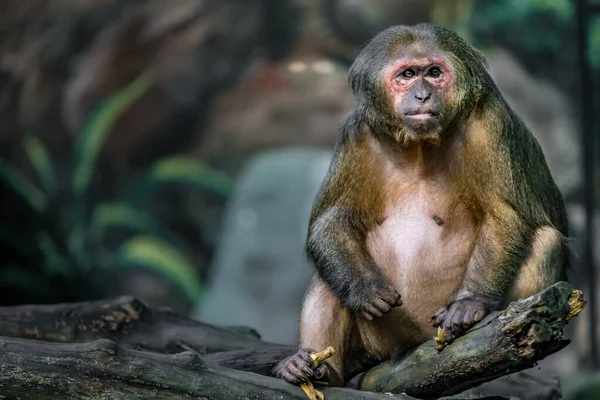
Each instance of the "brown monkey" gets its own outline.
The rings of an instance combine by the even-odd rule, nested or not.
[[[276,365],[274,375],[293,383],[314,379],[341,385],[356,373],[434,337],[437,325],[443,328],[449,344],[489,313],[504,307],[512,300],[527,297],[556,282],[565,279],[569,264],[568,226],[562,196],[552,178],[539,145],[526,126],[508,106],[489,75],[485,58],[452,31],[428,24],[392,27],[379,34],[366,46],[350,68],[349,81],[358,101],[341,127],[329,171],[316,198],[309,225],[306,251],[316,270],[304,301],[299,332],[300,352]],[[337,353],[314,372],[310,368],[309,352],[332,345]]]

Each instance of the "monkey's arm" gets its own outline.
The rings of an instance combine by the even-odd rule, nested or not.
[[[328,284],[334,294],[344,306],[370,320],[379,317],[392,308],[402,304],[399,293],[386,282],[367,249],[363,232],[349,213],[335,206],[326,209],[319,216],[315,218],[310,227],[306,249],[309,257],[312,261],[320,278]]]
[[[444,330],[449,344],[464,331],[480,320],[491,311],[498,310],[512,285],[520,267],[526,258],[530,248],[533,231],[512,206],[498,199],[489,209],[491,210],[484,218],[476,241],[466,268],[466,276],[455,298],[445,307],[439,310],[433,317],[435,326],[441,326]]]

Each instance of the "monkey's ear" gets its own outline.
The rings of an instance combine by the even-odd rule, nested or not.
[[[469,94],[474,102],[478,102],[490,88],[488,69],[488,65],[487,61],[481,52],[469,46],[467,52],[460,52],[463,54],[454,54],[452,58],[453,63],[458,67],[458,78],[465,81],[460,84],[463,87],[469,88],[470,93]]]
[[[349,139],[355,139],[371,133],[370,127],[361,119],[356,117],[360,115],[364,115],[364,112],[361,112],[360,108],[365,107],[364,102],[359,102],[353,106],[353,108],[344,121],[339,125],[338,131],[336,147],[340,146],[345,143]]]
[[[362,57],[357,57],[353,63],[350,67],[348,73],[348,83],[353,92],[355,96],[359,96],[363,94],[365,90],[368,85],[368,76],[367,72],[368,68],[367,61]]]
[[[483,53],[478,50],[474,48],[471,48],[471,56],[469,61],[465,63],[471,76],[471,78],[480,88],[482,90],[487,86],[485,81],[487,77],[488,73],[488,69],[489,65]]]

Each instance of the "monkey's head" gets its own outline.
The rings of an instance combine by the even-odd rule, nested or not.
[[[446,129],[457,117],[466,115],[474,108],[490,85],[484,57],[452,31],[429,24],[420,24],[413,26],[397,26],[389,28],[379,34],[363,49],[350,68],[349,81],[367,120],[373,129],[388,133],[401,142],[425,141],[438,143]]]

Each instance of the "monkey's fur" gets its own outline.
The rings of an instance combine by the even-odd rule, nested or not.
[[[489,75],[485,58],[452,31],[428,24],[392,27],[379,34],[364,48],[351,67],[348,78],[357,101],[341,128],[330,168],[315,201],[305,249],[316,270],[305,298],[301,315],[298,353],[282,361],[274,370],[274,375],[293,383],[314,379],[340,386],[354,374],[377,362],[398,354],[435,336],[436,326],[442,326],[449,344],[491,311],[503,309],[512,300],[527,297],[556,282],[567,279],[570,254],[564,201],[552,178],[539,145],[526,126],[508,106]],[[309,353],[333,346],[336,355],[312,372]]]

